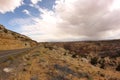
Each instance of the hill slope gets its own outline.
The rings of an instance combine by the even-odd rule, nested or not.
[[[0,50],[16,49],[25,48],[33,47],[33,46],[37,45],[37,42],[32,40],[28,37],[24,35],[22,35],[20,34],[7,29],[2,25],[0,25]]]
[[[2,64],[0,66],[0,80],[41,80],[120,80],[120,56],[117,56],[111,57],[108,55],[104,57],[96,55],[96,54],[100,54],[96,51],[96,53],[95,53],[90,50],[86,51],[90,53],[87,53],[87,55],[80,55],[86,53],[81,52],[77,53],[77,49],[74,49],[75,48],[85,48],[84,51],[84,52],[88,49],[85,47],[92,48],[87,46],[95,46],[97,44],[94,42],[73,42],[71,44],[65,43],[40,43],[40,45],[36,48],[28,52],[27,53],[27,54],[22,55],[17,58],[15,56],[15,58],[13,57],[7,60]],[[71,48],[71,49],[68,47],[73,46],[75,47],[73,48]],[[67,49],[66,49],[63,47],[67,45]],[[100,43],[104,45],[105,43]],[[109,41],[107,44],[110,44]],[[105,53],[103,54],[106,54],[106,50]],[[89,43],[89,45],[85,45],[88,44]],[[100,47],[103,48],[103,47],[104,46]],[[110,53],[111,55],[113,54],[111,53]],[[74,50],[73,52],[72,49]],[[94,45],[92,44],[94,43]],[[62,46],[60,45],[64,45]],[[82,46],[84,45],[84,47]]]

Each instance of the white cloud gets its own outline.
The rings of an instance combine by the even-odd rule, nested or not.
[[[7,12],[13,12],[15,9],[23,4],[23,0],[0,0],[0,13],[4,13],[3,14]]]
[[[115,0],[113,3],[113,4],[110,9],[111,10],[120,9],[120,0]]]
[[[25,8],[22,12],[28,15],[31,15],[29,11],[26,9]]]
[[[36,7],[43,13],[37,18],[32,18],[33,21],[35,21],[35,24],[28,25],[24,25],[21,27],[22,33],[23,33],[38,41],[49,41],[54,40],[52,41],[75,40],[96,40],[105,39],[120,38],[119,33],[120,35],[120,9],[114,9],[111,11],[110,9],[113,3],[113,0],[56,0],[56,5],[54,5],[54,11],[50,11],[46,9],[41,9],[40,7]]]
[[[9,23],[10,25],[14,26],[18,25],[16,26],[21,25],[23,26],[24,25],[29,25],[34,24],[35,21],[30,17],[31,18],[16,18],[12,19]],[[29,29],[28,28],[28,30],[29,30]]]
[[[30,1],[34,4],[36,4],[40,1],[43,1],[41,0],[32,0]]]

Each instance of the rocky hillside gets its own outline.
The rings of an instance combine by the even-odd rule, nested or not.
[[[25,48],[33,47],[33,46],[37,45],[37,42],[32,40],[28,37],[24,35],[22,35],[20,34],[7,29],[2,25],[0,25],[0,50],[14,49]]]
[[[108,41],[106,42],[100,42],[100,44],[98,45],[98,42],[78,42],[60,43],[40,43],[40,45],[36,48],[28,52],[25,52],[28,54],[24,54],[18,57],[17,59],[13,57],[9,57],[4,63],[0,64],[0,80],[120,80],[120,56],[118,55],[112,57],[111,55],[115,54],[118,52],[114,52],[116,48],[118,50],[119,45],[116,44],[116,40],[113,44],[112,42],[113,47],[111,44],[112,41]],[[105,53],[101,56],[99,52],[103,52]],[[107,47],[104,45],[109,45],[107,49],[103,47]],[[112,52],[108,54],[108,53],[106,51]],[[112,47],[115,48],[113,49],[109,48]],[[101,43],[102,45],[101,47],[100,45]],[[95,48],[98,46],[99,48]],[[114,50],[113,51],[113,52],[110,51]]]
[[[67,42],[59,43],[61,42],[57,43],[40,43],[40,45],[43,45],[47,47],[47,48],[51,48],[51,49],[55,47],[61,47],[69,51],[68,53],[71,54],[73,58],[77,58],[81,57],[86,59],[93,65],[103,69],[110,69],[116,71],[120,71],[120,40],[110,40],[108,41],[92,41],[76,42]]]

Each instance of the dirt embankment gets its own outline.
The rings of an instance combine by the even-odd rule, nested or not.
[[[7,29],[2,25],[0,25],[0,50],[16,49],[25,48],[33,47],[37,45],[37,42],[24,35],[22,35],[20,34]]]

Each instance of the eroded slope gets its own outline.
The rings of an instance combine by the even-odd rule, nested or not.
[[[28,37],[24,35],[22,35],[18,33],[8,30],[2,25],[0,25],[0,50],[16,49],[25,48],[27,48],[32,47],[37,45],[37,42],[32,40]]]

